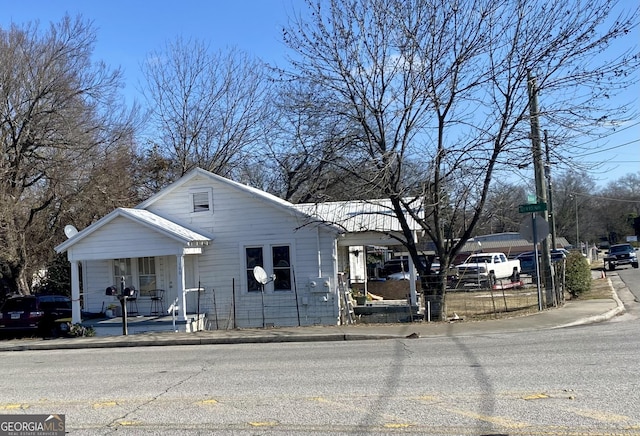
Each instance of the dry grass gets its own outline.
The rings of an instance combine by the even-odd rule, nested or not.
[[[463,318],[476,320],[492,318],[512,317],[538,311],[538,298],[536,285],[528,284],[524,288],[518,289],[494,290],[448,291],[446,296],[447,314],[451,317],[454,313]],[[611,298],[612,292],[607,279],[594,279],[590,290],[577,297],[582,300],[606,298]],[[601,270],[595,266],[594,270]]]
[[[612,298],[612,290],[609,284],[609,280],[605,279],[594,279],[592,281],[590,290],[581,294],[577,299],[582,300],[608,298]]]
[[[480,319],[493,318],[507,316],[512,316],[517,314],[526,313],[537,310],[538,306],[537,288],[528,286],[521,289],[490,290],[486,289],[482,290],[448,292],[446,297],[447,311],[450,315],[454,313],[461,317],[467,318]]]

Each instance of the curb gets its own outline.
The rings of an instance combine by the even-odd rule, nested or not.
[[[385,340],[402,338],[405,336],[394,335],[368,334],[350,334],[338,333],[333,334],[298,335],[288,336],[270,336],[240,337],[236,336],[230,337],[187,337],[160,339],[129,339],[125,338],[108,341],[90,340],[79,342],[39,342],[11,345],[4,348],[0,348],[0,352],[21,351],[42,351],[99,348],[116,348],[139,347],[197,345],[225,345],[236,344],[269,343],[314,342],[334,342],[376,340]]]
[[[611,319],[625,312],[625,308],[624,304],[617,294],[614,287],[610,277],[606,276],[606,279],[612,291],[612,298],[616,303],[616,307],[602,314],[584,318],[568,323],[553,328],[557,329],[603,322]]]

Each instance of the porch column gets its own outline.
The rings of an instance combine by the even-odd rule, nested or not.
[[[183,322],[187,320],[186,311],[186,291],[185,293],[186,282],[184,268],[185,261],[184,254],[178,254],[177,257],[177,287],[178,299],[180,307],[180,318]]]
[[[79,267],[77,261],[71,261],[71,289],[72,311],[72,324],[76,324],[81,322],[80,290],[79,275]]]

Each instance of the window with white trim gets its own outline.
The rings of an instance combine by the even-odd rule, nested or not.
[[[275,291],[292,291],[291,272],[290,251],[290,247],[286,245],[282,246],[272,246],[273,273],[275,274],[274,287]]]
[[[129,288],[132,284],[133,274],[131,258],[123,258],[121,259],[113,259],[113,272],[114,276],[113,287],[114,285],[120,294],[121,291],[121,285],[124,278],[124,286]]]
[[[139,289],[142,293],[153,290],[157,288],[156,261],[156,257],[142,257],[140,258],[122,258],[113,260],[113,287],[114,285],[120,294],[121,290],[121,283],[124,276],[124,286],[126,287]]]
[[[270,278],[273,274],[276,277],[264,286],[264,291],[289,291],[293,290],[292,283],[291,250],[289,245],[272,245],[268,246],[246,246],[244,249],[246,272],[247,288],[248,292],[259,292],[263,291],[263,286],[256,281],[252,270],[257,266],[264,268]]]
[[[147,291],[151,291],[157,288],[156,279],[155,257],[144,257],[142,258],[138,258],[138,271],[139,289],[143,292]]]
[[[256,281],[253,273],[253,269],[257,266],[264,267],[263,251],[262,247],[245,247],[245,256],[246,272],[248,291],[251,292],[262,292],[262,285]]]

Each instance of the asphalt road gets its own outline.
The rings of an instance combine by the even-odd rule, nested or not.
[[[608,270],[607,275],[617,274],[623,280],[630,291],[635,297],[640,302],[640,269],[636,269],[629,267],[621,267],[612,272]]]
[[[609,322],[563,329],[512,333],[372,341],[218,345],[10,352],[0,353],[3,376],[0,380],[0,413],[65,414],[69,433],[74,435],[143,434],[326,435],[372,435],[397,434],[444,435],[640,435],[640,346],[637,302],[626,314]],[[616,270],[625,281],[639,283],[639,270]]]

